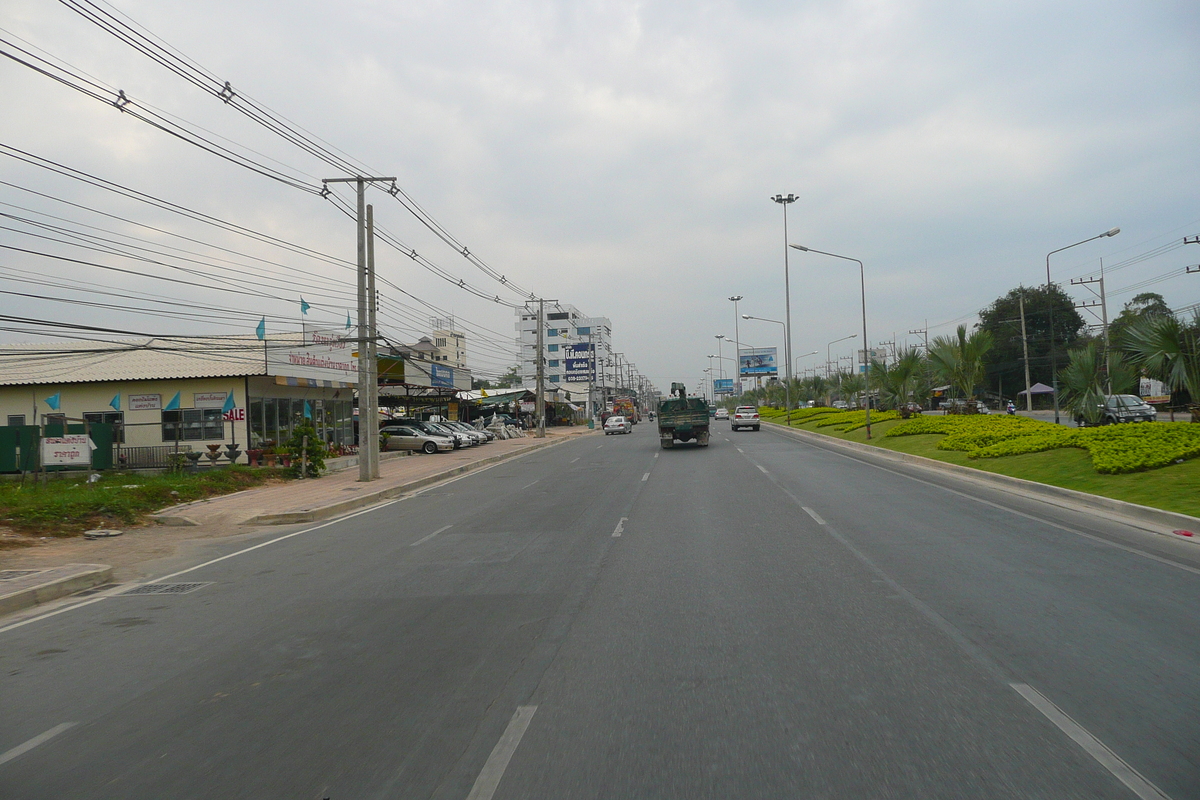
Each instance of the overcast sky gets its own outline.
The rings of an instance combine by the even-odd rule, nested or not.
[[[784,319],[783,210],[768,198],[793,191],[799,198],[788,210],[790,241],[865,261],[869,339],[874,344],[929,324],[930,336],[946,334],[1013,286],[1044,282],[1046,253],[1119,225],[1123,232],[1052,257],[1055,281],[1118,266],[1108,279],[1110,317],[1144,285],[1176,308],[1200,302],[1200,274],[1175,274],[1200,261],[1200,245],[1178,246],[1200,230],[1200,6],[1195,2],[694,2],[203,2],[121,0],[110,6],[260,104],[399,184],[459,241],[518,286],[612,320],[614,344],[664,391],[674,379],[697,385],[721,334],[734,337],[733,293],[743,314]],[[6,313],[155,333],[249,332],[265,312],[273,329],[298,326],[300,293],[313,305],[310,321],[344,324],[351,272],[215,231],[4,157],[0,169],[1,212],[30,218],[35,212],[196,251],[236,272],[186,275],[0,229],[0,243],[209,284],[211,289],[157,281],[6,250],[0,252],[0,287],[13,291],[144,306],[135,291],[225,310],[222,322],[160,317],[3,295]],[[235,166],[5,58],[0,143],[348,261],[355,258],[354,225],[328,201]],[[319,189],[320,179],[343,175],[195,88],[59,2],[4,0],[0,36],[191,124]],[[791,251],[793,351],[803,368],[824,360],[827,342],[861,331],[858,269],[852,263]],[[377,248],[379,275],[468,323],[470,359],[482,373],[499,373],[511,362],[514,311],[456,288],[388,247]],[[518,297],[435,238],[388,194],[370,192],[378,225],[455,276],[509,302]],[[402,302],[417,310],[385,309],[384,333],[412,342],[433,312],[381,285],[388,303]],[[742,321],[744,344],[782,347],[782,326]],[[128,300],[58,288],[78,281],[128,294]],[[302,270],[282,285],[263,275],[283,269],[247,259],[250,255]],[[61,204],[60,199],[122,217],[124,222]],[[849,355],[857,339],[832,346],[834,355]]]

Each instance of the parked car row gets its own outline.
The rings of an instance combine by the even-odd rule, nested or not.
[[[468,424],[457,421],[444,421],[434,422],[426,420],[402,419],[381,427],[380,432],[382,443],[381,449],[386,451],[417,450],[430,454],[483,444],[495,438],[494,434],[489,431],[476,429]]]

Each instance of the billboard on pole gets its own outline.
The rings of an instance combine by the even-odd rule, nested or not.
[[[778,372],[776,360],[777,348],[773,347],[766,348],[744,348],[739,351],[739,371],[741,376],[776,376]]]
[[[580,343],[563,346],[564,357],[563,362],[564,377],[567,381],[578,382],[584,382],[595,379],[594,343]]]
[[[729,394],[733,393],[733,378],[713,379],[713,388],[715,394]]]

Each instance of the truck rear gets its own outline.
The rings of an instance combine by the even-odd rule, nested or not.
[[[672,383],[671,396],[659,403],[657,419],[661,447],[672,448],[675,441],[687,442],[694,441],[700,446],[707,446],[709,442],[709,431],[710,413],[707,401],[698,397],[688,398],[683,383]]]

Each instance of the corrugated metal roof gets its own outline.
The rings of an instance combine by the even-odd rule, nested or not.
[[[0,346],[0,385],[64,384],[115,381],[226,377],[268,374],[265,359],[265,348],[294,348],[302,343],[301,334],[270,335],[264,343],[255,336],[182,337],[163,337],[127,339],[108,342],[80,341],[4,344]]]

